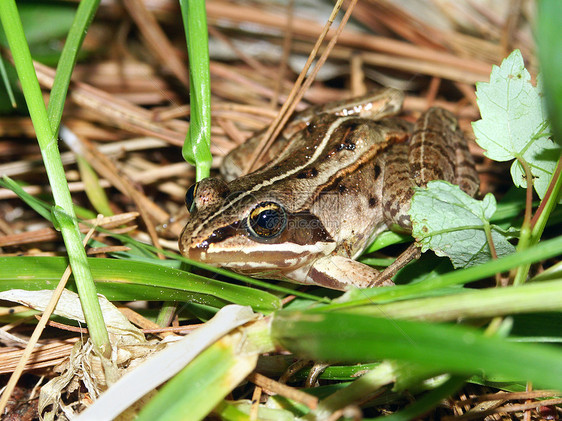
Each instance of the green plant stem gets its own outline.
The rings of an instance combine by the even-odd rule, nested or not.
[[[541,237],[549,217],[557,204],[562,186],[562,159],[559,159],[557,165],[553,174],[546,192],[533,218],[527,220],[527,210],[521,230],[520,240],[518,245],[517,250],[523,250],[538,243]],[[526,264],[517,268],[513,281],[514,286],[524,283],[530,268],[530,264]],[[529,206],[529,198],[527,196],[527,209]],[[528,185],[527,190],[529,196],[529,187]]]
[[[531,237],[534,239],[539,239],[543,232],[549,217],[557,205],[559,200],[562,187],[562,158],[560,158],[554,172],[550,183],[544,198],[541,202],[531,222],[532,230]]]
[[[162,327],[169,326],[172,320],[178,309],[178,306],[176,302],[164,302],[160,309],[157,317],[156,324]]]
[[[531,236],[532,199],[533,179],[531,170],[527,162],[522,157],[518,157],[518,162],[523,168],[527,182],[526,193],[526,202],[524,219],[521,228],[519,241],[517,245],[517,251],[523,251],[530,247],[533,243]],[[524,283],[530,268],[530,264],[525,264],[512,270],[510,274],[510,279],[513,279],[513,285],[520,285]]]
[[[80,49],[88,28],[96,13],[100,0],[82,0],[79,3],[75,17],[66,40],[58,63],[52,88],[50,93],[50,97],[47,112],[53,134],[58,133],[65,101],[71,77],[77,58],[77,54]]]
[[[490,252],[492,259],[497,259],[497,254],[492,235],[492,231],[491,228],[490,223],[486,221],[483,226],[486,237],[490,250]]]
[[[210,151],[211,120],[210,103],[210,79],[209,62],[208,35],[205,4],[205,0],[180,0],[180,3],[186,36],[190,68],[190,103],[191,115],[189,131],[184,144],[182,151],[185,160],[196,166],[196,180],[198,181],[209,176],[212,158]]]
[[[519,242],[517,246],[517,251],[522,251],[528,249],[532,244],[530,224],[531,223],[527,224],[525,220],[521,228],[520,233],[520,237]],[[510,274],[510,279],[513,279],[513,285],[520,285],[524,283],[527,277],[530,268],[530,264],[528,263],[513,269]]]
[[[518,157],[517,159],[519,163],[523,168],[525,176],[527,182],[526,193],[526,202],[524,220],[523,225],[530,225],[532,212],[532,204],[533,182],[533,175],[530,167],[526,160],[522,157]]]
[[[487,241],[490,251],[491,259],[494,260],[498,258],[492,234],[491,226],[489,222],[485,220],[483,226]],[[496,285],[499,286],[501,285],[501,273],[496,273],[495,276],[496,281]]]
[[[62,236],[67,248],[70,262],[77,285],[92,341],[98,352],[104,356],[109,356],[111,351],[109,342],[91,273],[86,262],[86,254],[81,242],[72,202],[60,156],[56,137],[51,128],[37,77],[35,73],[31,56],[25,37],[16,4],[14,0],[1,0],[0,5],[0,17],[14,60],[15,65],[41,150],[47,174],[53,193],[55,204],[72,220],[72,224],[60,223]]]

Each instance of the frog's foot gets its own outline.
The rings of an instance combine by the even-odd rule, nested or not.
[[[287,384],[297,373],[308,366],[312,365],[305,382],[304,387],[309,388],[317,386],[317,382],[319,377],[326,369],[330,364],[320,362],[316,362],[309,360],[303,359],[305,360],[298,360],[289,366],[282,375],[279,379],[279,382],[283,384]]]
[[[379,286],[392,286],[394,284],[390,278],[382,279],[379,276],[379,272],[364,264],[343,256],[337,255],[330,255],[316,260],[307,273],[304,283],[317,285],[338,290],[347,290],[353,287],[359,288],[363,288]]]
[[[318,379],[323,372],[330,366],[330,364],[319,362],[315,362],[310,370],[304,385],[305,388],[311,388],[317,386]]]
[[[404,267],[410,262],[417,259],[421,256],[421,252],[419,247],[418,247],[417,243],[413,243],[405,250],[399,255],[395,261],[381,272],[378,273],[378,277],[371,286],[378,286],[383,283],[392,278],[398,271]]]
[[[283,384],[285,384],[295,375],[301,370],[309,365],[313,364],[313,360],[301,359],[303,360],[298,360],[290,365],[281,376],[278,381]]]

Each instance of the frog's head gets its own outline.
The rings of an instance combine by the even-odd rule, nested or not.
[[[190,218],[180,237],[179,246],[181,253],[188,258],[218,266],[228,267],[237,272],[252,275],[266,275],[275,278],[283,278],[283,274],[304,266],[333,251],[336,245],[332,238],[315,215],[295,208],[295,192],[276,191],[269,186],[265,188],[258,188],[248,175],[228,184],[220,179],[214,178],[205,179],[191,187],[186,194],[186,204],[190,212]]]

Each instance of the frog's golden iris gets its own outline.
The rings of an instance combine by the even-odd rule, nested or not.
[[[272,238],[280,234],[286,226],[287,220],[287,216],[283,207],[277,203],[273,202],[262,202],[255,207],[250,213],[248,217],[247,226],[250,233],[251,234],[259,238]]]

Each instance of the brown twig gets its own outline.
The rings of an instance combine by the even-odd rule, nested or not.
[[[266,393],[273,394],[278,394],[285,397],[305,405],[312,410],[316,409],[318,402],[318,398],[296,389],[268,378],[258,373],[253,373],[248,376],[248,380],[262,388]]]

